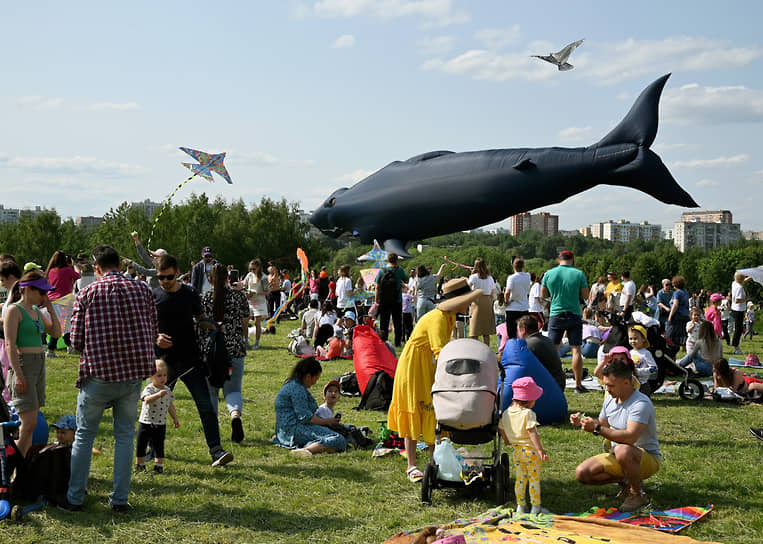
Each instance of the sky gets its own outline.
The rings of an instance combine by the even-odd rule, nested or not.
[[[312,210],[337,188],[348,187],[389,163],[432,150],[466,151],[518,147],[581,147],[595,144],[625,115],[642,89],[663,74],[672,73],[661,99],[659,130],[653,147],[679,183],[705,209],[730,209],[743,230],[762,231],[763,157],[758,153],[763,135],[763,44],[759,31],[763,2],[751,1],[524,2],[510,0],[370,0],[133,2],[51,1],[4,3],[0,42],[0,202],[7,207],[45,206],[65,217],[101,215],[124,201],[163,201],[189,173],[180,163],[193,161],[177,147],[228,153],[225,162],[234,184],[195,178],[176,195],[180,201],[194,192],[257,204],[262,197],[297,201],[304,210]],[[650,221],[669,229],[686,209],[662,203],[634,189],[602,185],[540,210],[559,215],[559,229],[575,229],[606,220]],[[580,38],[585,40],[568,61],[576,67],[564,73],[530,54],[547,55]]]

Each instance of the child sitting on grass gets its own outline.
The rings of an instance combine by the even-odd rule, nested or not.
[[[516,471],[515,490],[518,514],[532,514],[549,513],[549,511],[541,506],[541,488],[540,484],[541,462],[549,459],[548,455],[542,446],[536,428],[538,424],[535,413],[531,410],[537,400],[542,395],[543,389],[535,383],[532,377],[525,377],[515,380],[512,384],[513,396],[512,404],[502,415],[499,425],[500,431],[505,443],[513,445],[514,465]],[[529,485],[529,491],[531,508],[528,512],[525,495]]]
[[[164,472],[164,445],[166,430],[167,414],[171,415],[175,428],[179,428],[179,424],[174,405],[174,393],[166,386],[167,378],[167,366],[164,360],[158,359],[156,363],[156,372],[149,378],[150,382],[141,393],[141,401],[142,405],[137,433],[136,456],[136,462],[135,473],[146,472],[145,462],[146,450],[150,440],[153,450],[155,461],[153,469],[154,473],[160,474]]]
[[[327,425],[329,428],[341,434],[347,441],[348,447],[358,449],[365,449],[373,446],[373,442],[367,436],[370,432],[367,427],[358,428],[352,425],[344,425],[340,423]],[[323,393],[324,403],[317,408],[314,415],[320,418],[329,419],[336,418],[337,420],[341,419],[341,412],[334,412],[335,407],[340,397],[340,383],[335,380],[330,380],[324,387]]]

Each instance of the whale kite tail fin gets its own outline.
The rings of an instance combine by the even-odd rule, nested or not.
[[[637,157],[631,162],[614,171],[615,176],[605,183],[634,188],[651,195],[665,203],[688,207],[699,207],[692,197],[678,184],[658,155],[649,149],[656,137],[658,126],[659,102],[662,91],[671,74],[665,74],[645,88],[636,100],[630,110],[617,126],[592,147],[599,149],[610,146],[620,147],[626,144],[634,144],[639,147]]]
[[[657,135],[659,101],[664,86],[671,74],[666,74],[645,88],[636,100],[628,113],[617,126],[598,142],[594,147],[601,147],[625,143],[634,143],[649,149]]]

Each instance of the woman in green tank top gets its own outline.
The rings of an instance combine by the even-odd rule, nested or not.
[[[38,270],[30,270],[12,287],[11,303],[4,318],[5,339],[10,365],[8,376],[8,387],[12,401],[21,421],[17,445],[21,455],[26,455],[31,443],[40,407],[45,405],[45,364],[42,334],[46,333],[52,336],[59,336],[61,331],[60,324],[47,294],[53,288]],[[46,308],[49,317],[43,315],[38,308]]]

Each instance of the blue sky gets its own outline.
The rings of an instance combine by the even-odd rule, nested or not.
[[[763,230],[760,212],[763,160],[758,152],[763,132],[763,44],[758,34],[763,2],[643,1],[631,3],[422,0],[235,1],[231,2],[21,2],[4,4],[0,98],[0,202],[9,207],[40,205],[56,208],[62,216],[100,215],[125,200],[162,200],[188,175],[179,146],[228,153],[226,163],[235,185],[194,179],[178,196],[181,200],[194,191],[257,203],[262,196],[298,201],[309,211],[337,187],[348,186],[390,162],[440,148],[458,151],[511,147],[586,146],[598,141],[623,117],[640,91],[657,77],[672,71],[661,103],[659,132],[653,147],[680,183],[704,209],[730,209],[744,230]],[[560,215],[560,228],[571,229],[610,219],[645,220],[670,228],[684,209],[661,203],[634,189],[600,186],[543,209]],[[582,37],[586,39],[569,60],[576,68],[564,73],[529,54],[546,54]]]

